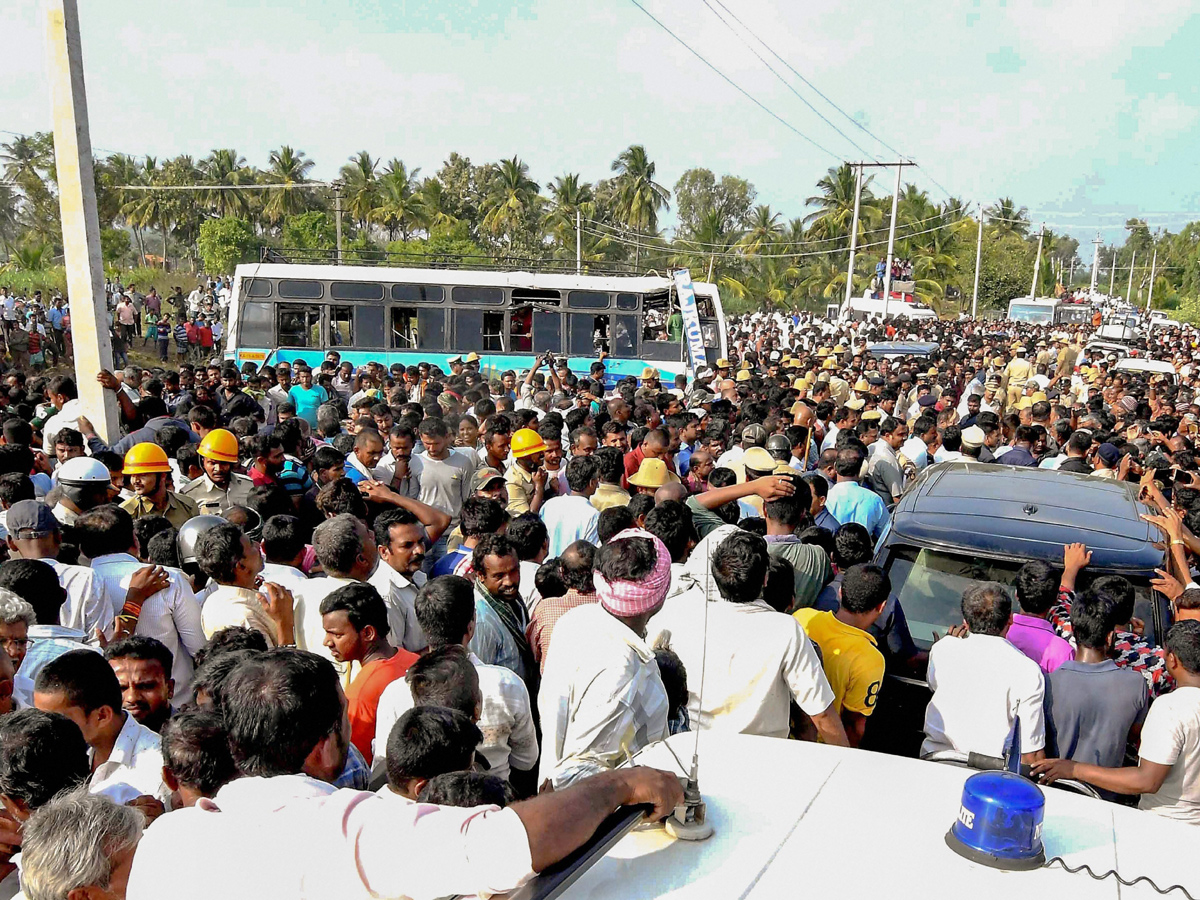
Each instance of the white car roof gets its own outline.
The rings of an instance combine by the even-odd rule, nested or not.
[[[1169,361],[1129,357],[1117,361],[1112,368],[1116,370],[1122,370],[1144,372],[1150,372],[1158,374],[1176,374],[1176,367]]]
[[[1111,879],[1100,882],[1055,868],[1019,873],[990,869],[959,857],[943,841],[959,812],[962,786],[971,770],[907,758],[782,739],[704,732],[700,738],[699,784],[715,834],[704,842],[675,841],[660,826],[646,825],[626,835],[564,893],[575,900],[774,900],[793,896],[818,897],[843,896],[929,900],[1009,896],[1029,900],[1158,898],[1148,887],[1123,888]],[[1073,867],[1085,862],[1100,873],[1116,867],[1127,881],[1146,874],[1162,886],[1178,883],[1200,897],[1200,866],[1195,865],[1197,828],[1149,813],[1047,787],[1043,837],[1047,858],[1060,854]],[[643,751],[635,762],[680,771],[671,753],[659,743]],[[680,759],[690,761],[695,734],[683,733],[668,739]]]

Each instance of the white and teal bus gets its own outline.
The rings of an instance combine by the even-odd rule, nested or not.
[[[526,369],[548,351],[568,359],[572,370],[583,376],[603,349],[610,383],[654,366],[667,378],[686,372],[686,343],[679,338],[677,295],[671,278],[660,276],[605,276],[455,269],[265,263],[238,265],[229,312],[225,360],[261,365],[281,360],[319,365],[330,349],[357,366],[373,360],[387,365],[429,362],[446,369],[447,358],[477,352],[483,370]],[[710,365],[726,355],[726,326],[718,290],[714,284],[694,284],[706,356]]]
[[[1054,298],[1043,298],[1019,297],[1010,301],[1007,318],[1012,321],[1041,325],[1050,325],[1056,323],[1056,314],[1060,302]]]

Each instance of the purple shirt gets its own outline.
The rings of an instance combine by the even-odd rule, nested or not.
[[[1013,621],[1006,636],[1008,641],[1040,666],[1043,672],[1049,674],[1065,662],[1073,659],[1073,649],[1067,641],[1057,636],[1053,626],[1049,621],[1037,617],[1014,613]]]

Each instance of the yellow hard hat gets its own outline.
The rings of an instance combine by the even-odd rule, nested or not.
[[[853,385],[853,390],[857,392],[866,392],[870,390],[870,385],[865,379],[861,378]]]
[[[837,364],[836,360],[832,357],[828,357],[823,364],[822,368],[826,370],[832,370],[837,368]]]
[[[219,462],[235,464],[239,463],[239,446],[237,436],[225,429],[214,429],[207,434],[200,443],[197,451],[200,456]]]
[[[527,428],[516,430],[511,439],[511,452],[515,458],[523,458],[546,450],[545,444],[537,431]]]
[[[739,382],[749,381],[753,375],[749,369],[741,369],[736,376],[736,381]]]
[[[1048,397],[1046,393],[1042,391],[1035,391],[1030,398],[1031,402],[1034,403],[1044,402],[1048,401]]]
[[[835,354],[841,354],[846,352],[846,348],[840,343],[834,347],[832,352]]]
[[[136,475],[156,473],[169,473],[171,470],[166,452],[158,445],[150,442],[143,442],[135,445],[126,453],[122,473],[126,475]]]
[[[820,347],[816,354],[818,358],[822,358],[826,357],[830,355],[830,351],[828,347]]]
[[[666,464],[663,460],[654,458],[644,458],[640,463],[638,471],[628,479],[628,483],[636,487],[653,488],[661,487],[666,484],[678,482],[679,478],[667,468]]]

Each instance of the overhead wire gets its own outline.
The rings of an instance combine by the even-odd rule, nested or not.
[[[706,66],[772,118],[820,151],[833,158],[840,160],[840,155],[836,154],[804,133],[756,98],[687,43],[637,0],[629,0],[641,11],[671,37]]]
[[[709,0],[701,0],[704,4],[730,32],[734,34],[742,43],[762,64],[778,80],[815,114],[855,148],[878,162],[879,158],[870,151],[863,147],[850,137],[822,113],[772,66],[717,10]]]

